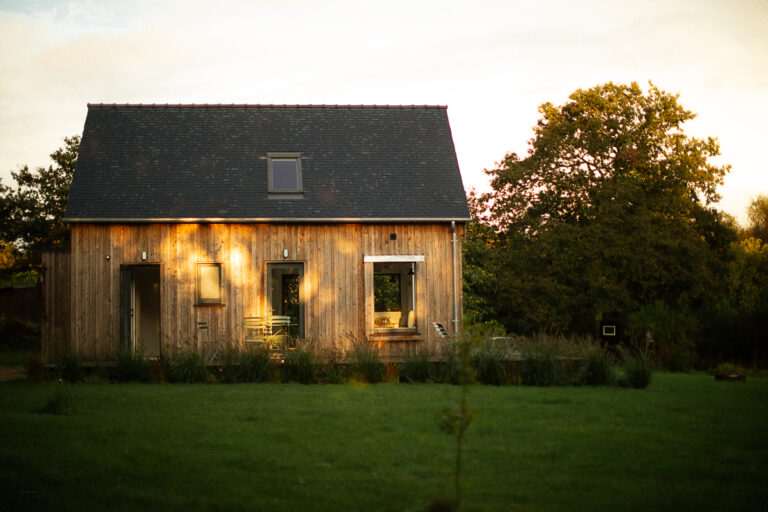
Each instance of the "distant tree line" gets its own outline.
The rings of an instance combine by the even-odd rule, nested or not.
[[[749,225],[741,229],[733,218],[713,207],[719,199],[717,188],[731,168],[710,163],[720,153],[716,139],[687,137],[681,126],[696,115],[680,106],[678,98],[651,85],[646,93],[635,83],[624,85],[609,83],[586,90],[577,89],[563,106],[544,103],[525,157],[509,152],[495,168],[486,171],[491,178],[492,192],[469,196],[472,220],[467,227],[464,248],[465,311],[473,321],[504,327],[507,332],[529,334],[541,331],[601,336],[601,324],[617,325],[617,340],[627,344],[650,345],[660,363],[674,369],[726,360],[764,364],[768,359],[768,197],[760,196],[749,207]]]

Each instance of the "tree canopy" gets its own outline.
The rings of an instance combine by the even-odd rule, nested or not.
[[[496,284],[489,292],[496,307],[490,319],[487,310],[468,308],[480,320],[499,320],[509,330],[521,333],[540,329],[594,334],[601,320],[625,320],[644,305],[658,301],[683,312],[707,304],[713,285],[724,287],[719,268],[736,236],[727,217],[713,207],[719,198],[717,191],[730,167],[713,165],[710,160],[720,152],[715,138],[699,139],[685,135],[681,126],[695,115],[678,104],[678,96],[667,93],[650,84],[647,94],[635,83],[626,86],[610,83],[574,92],[563,106],[544,103],[525,158],[509,152],[495,169],[485,171],[491,176],[492,191],[481,196],[474,206],[480,227],[468,228],[470,238],[479,233],[487,242],[470,239],[467,244],[467,295],[477,294],[476,275]],[[493,251],[478,251],[478,245],[493,246]],[[486,270],[486,276],[476,271],[473,266]]]
[[[0,183],[0,211],[2,215],[0,223],[0,240],[2,244],[1,271],[6,273],[38,269],[40,262],[40,251],[46,248],[69,246],[69,228],[62,221],[80,145],[80,136],[64,137],[64,145],[51,154],[53,165],[31,169],[26,165],[11,173],[16,186],[10,187]]]

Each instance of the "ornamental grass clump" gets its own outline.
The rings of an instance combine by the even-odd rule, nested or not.
[[[169,381],[180,383],[199,383],[206,382],[209,374],[201,355],[193,351],[179,353],[172,357],[169,372]]]
[[[430,353],[423,349],[413,349],[405,353],[404,360],[399,366],[400,377],[406,382],[429,382],[432,378],[432,364],[430,360]]]
[[[509,364],[506,351],[502,348],[495,345],[492,341],[485,339],[471,357],[471,363],[475,370],[477,381],[483,384],[496,385],[496,386],[507,385],[511,382],[509,371]]]
[[[351,362],[351,368],[353,377],[365,382],[372,383],[379,383],[383,381],[385,376],[386,367],[377,348],[365,342],[357,342],[354,345],[350,354]]]
[[[238,382],[250,382],[263,383],[275,381],[275,373],[273,370],[273,363],[269,349],[261,347],[255,348],[247,348],[239,352],[238,364],[239,368],[236,380]]]
[[[521,381],[523,385],[536,386],[557,386],[569,383],[569,376],[563,359],[569,357],[574,349],[573,340],[568,340],[560,336],[555,336],[544,333],[539,333],[523,344],[522,353],[523,359],[520,366]]]
[[[613,384],[615,379],[613,359],[609,353],[597,344],[591,344],[586,347],[581,363],[580,383],[591,386],[603,386]]]
[[[117,380],[121,382],[146,382],[149,378],[149,363],[140,352],[134,353],[131,351],[122,351],[117,353],[117,361],[114,371],[114,375]]]
[[[629,387],[637,389],[643,389],[648,387],[650,383],[652,375],[652,369],[650,363],[644,358],[636,355],[626,358],[623,366],[625,377],[622,383]]]
[[[283,355],[281,368],[280,366],[281,381],[286,382],[297,382],[303,384],[308,384],[317,383],[318,375],[318,367],[313,353],[310,346],[300,344],[296,348],[287,350]]]

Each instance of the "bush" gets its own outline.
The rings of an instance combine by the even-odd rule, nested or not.
[[[117,354],[117,362],[114,375],[117,380],[123,382],[147,382],[149,375],[149,366],[148,362],[141,353],[132,353],[132,351],[122,351]]]
[[[381,357],[378,350],[373,346],[365,342],[360,343],[356,343],[351,353],[352,362],[351,364],[354,377],[369,383],[378,383],[383,381],[385,376],[386,366]]]
[[[171,382],[192,383],[200,383],[205,382],[209,375],[206,367],[201,355],[192,351],[179,353],[172,358],[169,370],[169,379]]]
[[[314,359],[313,353],[305,347],[299,347],[295,349],[288,349],[284,355],[283,364],[281,367],[281,380],[287,382],[297,382],[303,384],[317,383],[317,365]]]
[[[404,358],[404,362],[400,364],[400,377],[407,382],[427,382],[431,380],[431,369],[430,354],[421,348],[420,350],[411,350],[407,352]]]
[[[582,361],[581,372],[581,382],[587,385],[594,386],[610,385],[615,380],[612,357],[604,350],[598,346],[591,346],[586,352]]]
[[[740,375],[745,375],[744,369],[741,367],[732,363],[726,362],[718,364],[718,365],[713,372],[714,375],[720,377],[728,377]]]

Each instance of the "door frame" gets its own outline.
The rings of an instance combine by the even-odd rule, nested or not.
[[[264,288],[265,292],[265,316],[272,316],[272,296],[271,294],[272,268],[282,268],[299,267],[299,281],[298,285],[299,315],[298,335],[299,339],[304,339],[306,326],[305,309],[305,304],[304,281],[306,269],[306,261],[286,261],[266,261],[264,274],[265,278]]]

